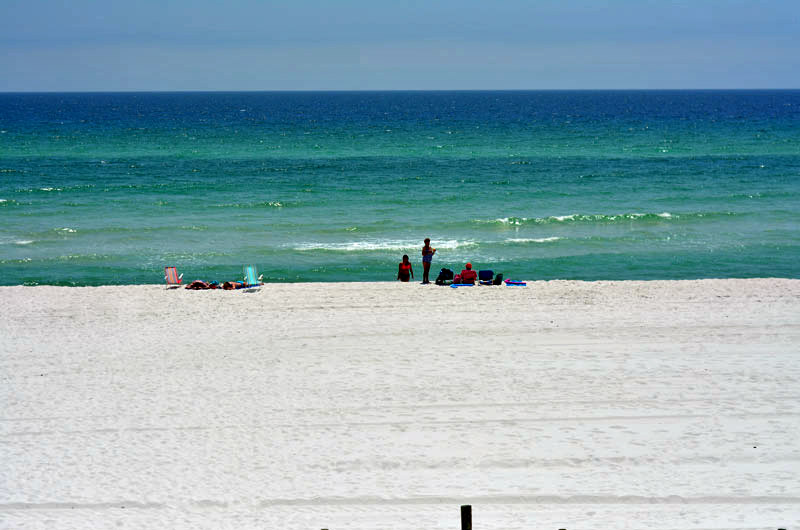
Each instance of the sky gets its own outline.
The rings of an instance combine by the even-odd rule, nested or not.
[[[127,0],[0,0],[0,91],[323,90],[631,89],[736,88],[800,88],[800,0],[663,0],[425,0],[264,0]]]

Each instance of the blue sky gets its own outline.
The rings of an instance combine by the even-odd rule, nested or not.
[[[0,91],[169,90],[311,90],[693,88],[800,88],[800,0],[593,1],[509,0],[484,1],[462,0],[393,1],[331,0],[240,1],[183,0],[95,1],[0,0]]]

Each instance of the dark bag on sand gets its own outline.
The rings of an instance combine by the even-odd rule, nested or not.
[[[454,276],[454,274],[452,270],[446,268],[442,268],[435,282],[438,285],[445,285],[448,283],[452,283]]]
[[[496,275],[493,281],[493,285],[501,285],[503,280],[503,275],[504,274],[500,273]]]

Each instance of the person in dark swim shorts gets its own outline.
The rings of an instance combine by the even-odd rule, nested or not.
[[[430,283],[429,278],[429,273],[432,261],[433,256],[437,250],[435,248],[431,247],[429,238],[425,238],[424,242],[425,244],[422,249],[423,277],[422,283],[426,284]]]

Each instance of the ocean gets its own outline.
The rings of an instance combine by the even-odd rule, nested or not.
[[[800,277],[800,91],[541,91],[0,94],[0,285],[89,285],[161,283],[165,266],[176,266],[186,280],[240,280],[243,265],[255,264],[267,282],[394,281],[402,254],[410,255],[418,281],[422,274],[420,251],[426,236],[436,248],[432,278],[442,266],[460,271],[466,261],[515,279],[570,279],[593,280]]]

